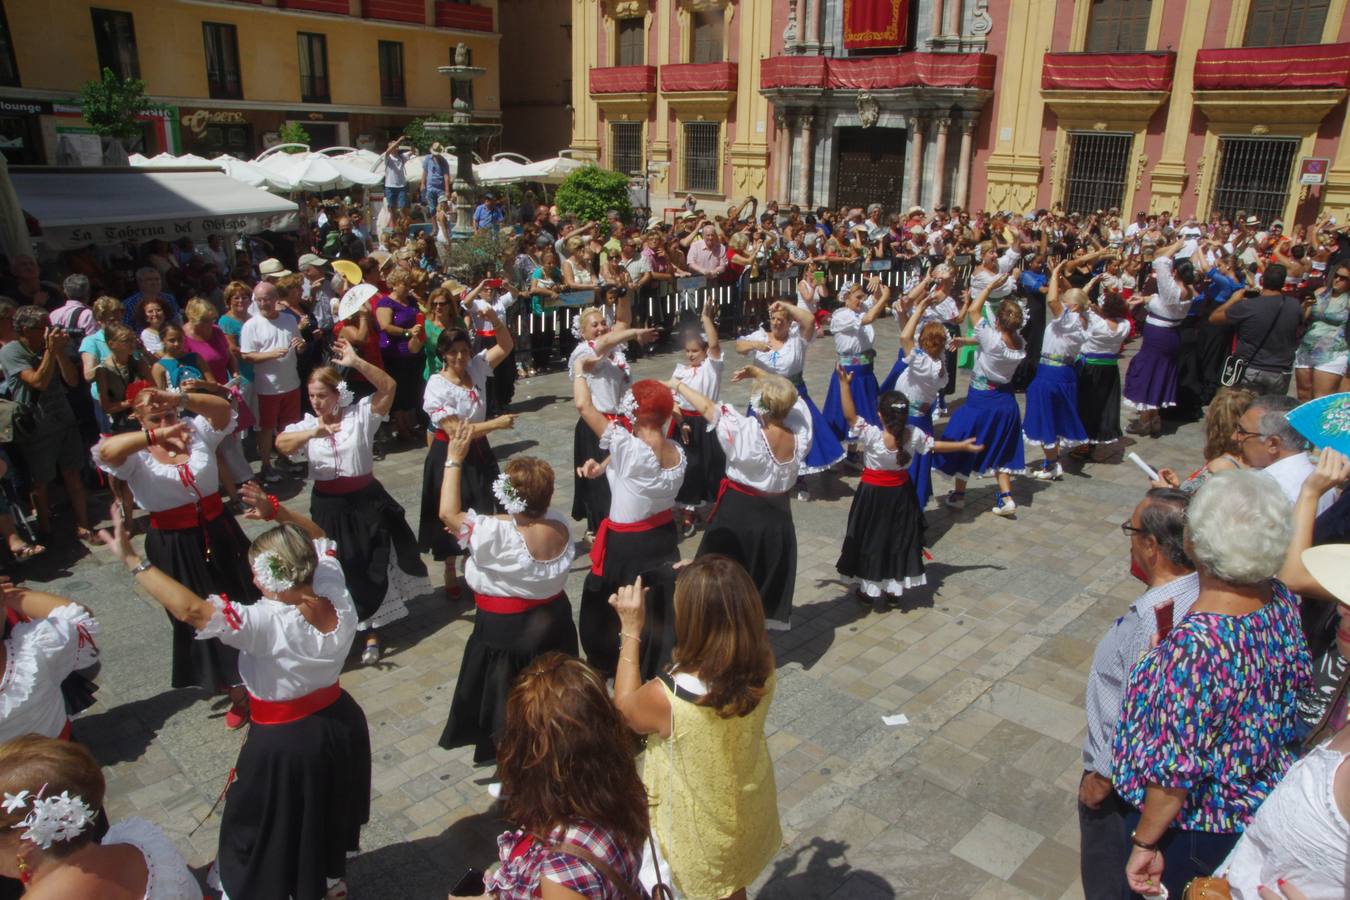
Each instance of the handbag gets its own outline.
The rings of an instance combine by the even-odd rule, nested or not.
[[[1182,900],[1231,900],[1232,896],[1230,885],[1224,877],[1198,877],[1191,880],[1184,890]]]
[[[1254,358],[1260,352],[1279,320],[1279,312],[1277,311],[1266,332],[1249,357],[1245,359],[1235,354],[1228,355],[1225,359],[1220,379],[1221,385],[1225,387],[1233,387],[1241,382],[1249,365],[1250,359]]]

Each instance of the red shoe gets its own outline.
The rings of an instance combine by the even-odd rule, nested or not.
[[[233,705],[227,712],[225,716],[225,723],[228,730],[237,730],[249,722],[250,718],[248,705],[244,703]]]

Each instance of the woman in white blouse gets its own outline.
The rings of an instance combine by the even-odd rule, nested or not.
[[[676,497],[676,504],[680,511],[682,537],[691,536],[696,529],[699,509],[715,500],[721,480],[725,475],[725,458],[707,421],[695,410],[677,404],[675,410],[679,441],[684,449],[687,463],[683,482]],[[672,377],[675,382],[685,383],[714,402],[719,402],[724,359],[716,327],[714,303],[710,299],[704,305],[701,317],[702,330],[690,328],[683,332],[682,339],[685,361],[676,366]]]
[[[945,323],[926,315],[936,295],[929,294],[918,299],[900,333],[901,357],[905,364],[895,382],[894,389],[905,397],[909,407],[907,423],[932,437],[934,431],[934,412],[949,378],[948,360],[955,355],[947,351],[952,337]],[[909,475],[920,510],[925,509],[932,496],[932,476],[933,458],[931,453],[914,454],[909,470]],[[939,302],[947,302],[951,299],[944,296]]]
[[[503,278],[482,280],[462,301],[464,309],[468,310],[477,348],[481,351],[503,344],[503,338],[509,338],[509,351],[494,368],[487,382],[487,415],[494,416],[506,412],[514,395],[517,376],[513,362],[515,339],[504,319],[517,300],[515,294],[504,286]],[[495,319],[488,319],[487,310],[497,313]]]
[[[107,826],[101,810],[107,782],[90,752],[80,744],[29,734],[0,743],[0,794],[6,801],[0,808],[0,893],[9,878],[22,884],[23,897],[59,900],[182,900],[201,896],[202,891],[178,850],[159,828],[143,818],[129,818]]]
[[[439,509],[441,521],[467,551],[465,578],[477,605],[473,630],[465,646],[447,724],[439,741],[445,749],[472,744],[476,764],[496,758],[496,742],[505,723],[506,699],[518,674],[536,657],[551,650],[576,655],[579,644],[564,586],[576,552],[566,520],[549,508],[554,489],[554,472],[547,462],[534,457],[518,457],[508,462],[495,487],[506,514],[481,513],[466,505],[460,479],[474,439],[471,424],[461,421],[450,430]]]
[[[134,396],[133,414],[141,430],[109,436],[93,447],[93,460],[102,470],[128,484],[138,506],[150,512],[150,527],[145,540],[145,558],[200,595],[223,594],[239,605],[250,603],[257,597],[245,557],[248,542],[234,517],[225,511],[219,491],[217,448],[234,431],[236,415],[226,399],[203,393],[177,394],[146,387]],[[247,694],[240,685],[236,650],[218,641],[194,640],[193,629],[171,617],[173,628],[171,685],[175,688],[198,686],[214,693],[229,690],[233,703],[224,720],[232,730],[248,722]],[[191,418],[180,418],[181,411],[192,414]],[[131,510],[124,511],[129,522]]]
[[[837,366],[832,375],[822,412],[829,427],[841,442],[847,439],[849,429],[845,421],[840,400],[841,381],[839,371],[846,371],[852,376],[849,381],[855,406],[869,423],[876,424],[876,411],[879,388],[874,369],[874,321],[889,309],[890,288],[881,284],[878,276],[873,275],[865,290],[861,284],[846,285],[841,292],[843,306],[831,314],[830,325],[837,357]]]
[[[1093,445],[1099,445],[1103,452],[1111,452],[1111,445],[1122,438],[1120,422],[1121,404],[1121,383],[1119,367],[1120,349],[1130,332],[1129,314],[1125,300],[1120,293],[1104,292],[1100,307],[1088,307],[1086,336],[1080,351],[1081,368],[1078,375],[1078,413],[1090,443],[1075,450],[1072,456],[1085,458],[1093,454]]]
[[[262,599],[247,607],[216,593],[204,598],[134,552],[122,517],[114,510],[114,532],[99,535],[131,572],[140,587],[201,639],[213,638],[239,650],[239,673],[250,695],[252,724],[240,752],[223,809],[215,873],[225,897],[317,900],[344,891],[346,856],[359,848],[360,829],[369,818],[371,773],[370,733],[362,710],[337,682],[357,631],[357,616],[333,543],[314,522],[292,511],[250,482],[240,489],[251,518],[279,523],[256,537],[245,556]]]
[[[632,339],[649,343],[658,337],[656,330],[631,327],[631,303],[626,293],[618,300],[613,326],[607,323],[602,308],[592,307],[584,310],[574,324],[574,331],[580,340],[569,356],[567,367],[569,378],[583,376],[587,379],[595,408],[611,421],[622,417],[618,406],[631,384],[629,365],[622,348]],[[604,460],[596,433],[579,418],[574,431],[573,463],[576,468],[572,509],[572,519],[587,522],[587,539],[592,538],[608,513],[611,500],[607,481],[603,479],[587,479],[579,471],[588,459]]]
[[[821,412],[811,398],[803,377],[807,345],[814,333],[814,320],[808,311],[798,306],[779,301],[770,305],[769,330],[760,329],[736,340],[737,353],[750,355],[758,369],[787,378],[796,388],[811,423],[811,441],[808,453],[798,474],[803,477],[827,471],[845,458],[843,445],[827,425]],[[798,500],[808,500],[809,494],[803,480],[798,486]]]
[[[964,509],[966,484],[973,472],[980,475],[995,474],[998,485],[998,496],[993,511],[997,516],[1015,515],[1016,505],[1011,496],[1011,475],[1023,472],[1025,466],[1020,412],[1010,383],[1025,355],[1025,344],[1020,335],[1023,319],[1021,307],[1011,297],[1000,302],[992,324],[981,316],[990,293],[1002,286],[1009,276],[1004,272],[988,282],[978,295],[968,298],[964,314],[973,329],[973,337],[960,339],[960,343],[978,345],[978,351],[966,402],[953,415],[944,432],[944,439],[958,442],[974,437],[984,449],[978,453],[941,454],[934,461],[934,467],[954,477],[955,484],[945,501],[948,508]]]
[[[682,402],[699,411],[713,426],[727,459],[727,473],[697,555],[720,553],[734,558],[747,569],[764,602],[769,628],[789,628],[797,564],[797,542],[788,493],[796,481],[812,441],[811,418],[805,404],[790,381],[749,365],[736,373],[733,380],[749,377],[757,381],[752,415],[741,415],[725,403],[716,404],[681,383],[677,389]]]
[[[674,633],[673,614],[669,605],[673,594],[673,564],[679,560],[679,534],[674,522],[673,508],[686,471],[686,456],[679,445],[667,437],[674,406],[671,384],[645,379],[636,383],[621,403],[626,421],[631,422],[632,431],[602,415],[594,405],[586,378],[574,379],[574,401],[582,421],[597,435],[601,451],[609,454],[603,463],[591,458],[581,466],[584,477],[607,479],[612,498],[609,513],[601,523],[590,551],[592,566],[584,584],[579,621],[581,644],[588,662],[607,676],[613,676],[618,664],[619,620],[607,601],[618,588],[640,577],[650,585],[648,617],[651,639],[644,643],[642,669],[654,676],[669,659]]]
[[[100,625],[83,606],[62,597],[17,587],[6,581],[0,581],[0,617],[11,611],[21,620],[11,627],[4,617],[4,638],[0,645],[0,727],[0,742],[32,733],[51,738],[70,739],[70,722],[61,689],[61,682],[74,671],[93,665],[98,659],[97,638],[100,632]]]
[[[1133,434],[1158,436],[1162,430],[1160,409],[1176,405],[1180,343],[1179,327],[1185,319],[1194,295],[1193,285],[1197,279],[1196,266],[1189,260],[1174,261],[1173,257],[1184,244],[1184,239],[1158,250],[1152,264],[1156,282],[1156,295],[1136,295],[1130,302],[1131,307],[1146,305],[1147,311],[1140,350],[1131,361],[1126,374],[1123,391],[1125,400],[1139,412],[1138,420],[1125,429]]]
[[[310,507],[311,518],[335,541],[359,619],[358,629],[367,633],[361,661],[370,665],[381,657],[377,628],[407,615],[405,596],[415,595],[415,584],[427,575],[414,533],[407,523],[404,510],[373,475],[375,434],[389,415],[397,386],[392,375],[359,357],[350,343],[339,340],[334,345],[334,364],[350,368],[375,387],[375,393],[356,402],[333,366],[315,367],[306,386],[313,413],[286,428],[275,440],[280,452],[288,456],[304,448],[308,461],[308,476],[314,481]]]
[[[1023,423],[1023,436],[1028,443],[1041,446],[1044,453],[1044,464],[1032,474],[1040,480],[1062,480],[1063,472],[1059,460],[1060,447],[1071,448],[1086,443],[1088,436],[1078,413],[1076,360],[1086,339],[1088,296],[1084,289],[1074,288],[1061,292],[1061,263],[1055,267],[1050,276],[1046,301],[1051,316],[1044,329],[1038,366],[1026,392],[1026,410]]]
[[[445,564],[443,585],[451,599],[461,595],[455,572],[455,558],[464,552],[446,532],[438,514],[449,433],[463,421],[473,426],[473,440],[463,466],[461,485],[466,504],[490,513],[499,510],[491,488],[500,472],[486,437],[489,433],[514,427],[515,416],[510,413],[487,419],[487,382],[494,368],[509,357],[514,347],[513,338],[491,307],[481,314],[500,327],[497,345],[474,352],[470,333],[461,329],[442,330],[435,349],[443,368],[427,380],[422,405],[435,436],[424,462],[418,532],[419,545]]]

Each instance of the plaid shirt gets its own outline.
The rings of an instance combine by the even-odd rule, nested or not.
[[[623,900],[624,894],[591,865],[556,848],[557,843],[576,845],[607,864],[627,879],[629,885],[644,896],[638,875],[642,856],[620,846],[609,833],[588,824],[575,824],[563,829],[555,829],[550,836],[555,846],[542,844],[522,830],[504,832],[498,839],[500,866],[486,881],[487,892],[497,900],[532,900],[539,896],[539,881],[544,878],[593,900]]]

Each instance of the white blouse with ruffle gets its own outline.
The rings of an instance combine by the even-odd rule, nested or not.
[[[232,411],[228,423],[220,430],[213,428],[207,417],[199,415],[186,420],[192,425],[187,462],[181,465],[166,464],[155,459],[147,449],[130,454],[119,466],[105,462],[101,454],[102,443],[95,445],[92,452],[95,465],[109,474],[128,483],[137,505],[146,511],[159,512],[198,502],[200,498],[219,492],[219,476],[215,450],[224,439],[235,431],[238,415]]]
[[[201,890],[178,849],[157,826],[142,818],[132,817],[111,825],[101,842],[103,846],[118,844],[128,844],[140,851],[145,861],[148,873],[144,900],[183,900],[200,896]]]
[[[575,558],[575,546],[569,538],[563,553],[550,560],[538,560],[531,556],[523,535],[512,520],[477,514],[472,508],[466,514],[457,536],[460,544],[470,552],[464,569],[466,582],[476,594],[533,599],[548,599],[564,590],[570,568]],[[546,515],[547,519],[568,527],[565,519],[550,510]]]
[[[0,675],[0,743],[32,732],[56,739],[65,728],[68,718],[61,690],[61,682],[74,671],[94,664],[99,657],[95,640],[100,631],[99,623],[80,605],[71,603],[57,608],[46,618],[16,625],[5,643],[6,657],[3,671]]]

